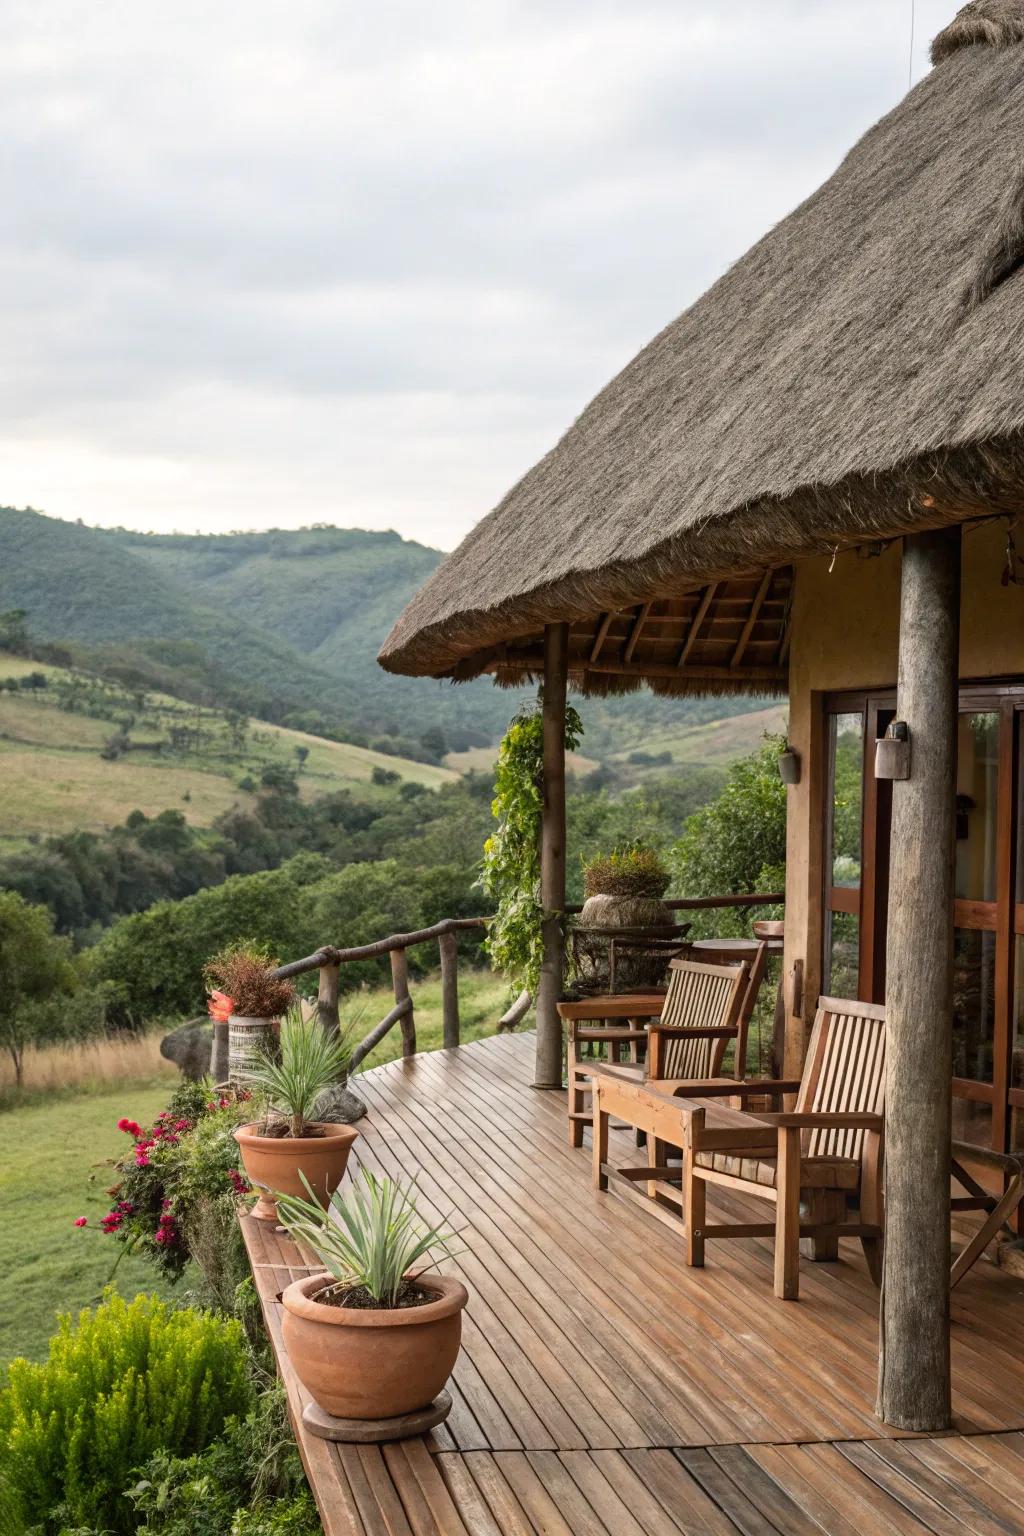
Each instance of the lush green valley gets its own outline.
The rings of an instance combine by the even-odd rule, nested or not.
[[[0,611],[23,611],[30,636],[65,650],[67,660],[121,682],[210,706],[235,708],[255,717],[411,757],[435,758],[446,749],[459,753],[496,743],[520,697],[494,688],[486,679],[461,685],[390,676],[376,665],[376,652],[402,607],[442,558],[439,552],[390,533],[327,527],[220,535],[159,535],[84,527],[25,510],[0,507]],[[639,694],[587,703],[587,754],[602,761],[621,751],[624,739],[643,751],[649,733],[677,733],[762,709],[763,701],[746,698],[673,700]]]

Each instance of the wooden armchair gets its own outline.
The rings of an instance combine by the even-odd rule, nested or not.
[[[748,964],[722,966],[673,959],[666,993],[612,995],[558,1004],[559,1015],[568,1023],[567,1061],[569,1145],[582,1147],[584,1126],[592,1123],[592,1111],[587,1102],[591,1095],[591,1077],[595,1062],[593,1046],[606,1047],[611,1061],[621,1063],[623,1049],[631,1055],[628,1065],[638,1081],[677,1078],[704,1080],[718,1076],[727,1043],[740,1037],[739,1019],[748,992]],[[646,1064],[640,1062],[639,1054],[642,1046],[647,1048]],[[653,1020],[646,1030],[637,1024],[642,1019]],[[617,1026],[608,1023],[616,1018],[624,1022]]]
[[[696,1108],[689,1116],[683,1175],[686,1257],[689,1266],[702,1266],[706,1239],[765,1235],[775,1230],[775,1295],[785,1299],[798,1298],[800,1242],[806,1240],[808,1257],[821,1260],[837,1258],[839,1236],[859,1236],[876,1286],[881,1278],[884,1055],[884,1007],[823,997],[820,1001],[800,1083],[776,1080],[769,1085],[774,1093],[798,1092],[793,1112],[753,1114],[742,1118],[777,1129],[777,1147],[773,1153],[744,1154],[743,1131],[737,1127],[735,1145],[716,1133],[713,1148],[701,1146],[706,1111]],[[706,1185],[712,1183],[775,1203],[775,1222],[706,1225]],[[763,1093],[769,1084],[730,1084],[731,1094]],[[707,1094],[707,1088],[694,1082],[693,1095]],[[850,1220],[850,1208],[857,1208],[857,1220]]]

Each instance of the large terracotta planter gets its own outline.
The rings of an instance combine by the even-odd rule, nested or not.
[[[293,1282],[282,1294],[284,1344],[298,1377],[322,1409],[336,1417],[363,1420],[385,1419],[416,1412],[432,1403],[447,1382],[459,1353],[463,1311],[468,1299],[465,1287],[456,1279],[436,1274],[416,1279],[422,1289],[436,1292],[437,1300],[417,1307],[394,1310],[355,1309],[325,1305],[316,1301],[316,1293],[333,1283],[331,1275],[322,1272]]]
[[[273,1191],[309,1199],[299,1172],[304,1174],[318,1199],[325,1207],[344,1176],[351,1146],[358,1133],[352,1126],[338,1123],[324,1123],[322,1136],[295,1138],[258,1135],[258,1123],[250,1123],[237,1129],[234,1134],[240,1148],[243,1165],[251,1183],[265,1191],[251,1213],[260,1220],[278,1220]]]

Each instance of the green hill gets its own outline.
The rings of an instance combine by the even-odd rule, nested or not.
[[[388,789],[373,782],[374,770],[434,789],[458,775],[445,767],[400,758],[259,721],[231,721],[221,711],[192,705],[162,694],[134,694],[109,680],[0,653],[0,775],[5,789],[0,799],[0,850],[33,837],[79,831],[99,832],[121,822],[128,811],[138,809],[151,816],[176,807],[194,827],[207,826],[232,807],[249,808],[260,792],[267,770],[295,775],[298,794],[306,802],[346,788],[362,799],[384,801]],[[21,687],[22,680],[41,673],[47,678],[44,688]],[[117,755],[111,755],[110,739],[123,732]]]
[[[96,529],[10,508],[0,510],[0,611],[23,608],[33,638],[69,647],[74,662],[125,682],[214,705],[231,705],[264,719],[383,745],[406,755],[423,755],[421,736],[440,727],[448,751],[463,752],[496,743],[519,700],[516,694],[496,689],[485,679],[455,687],[434,680],[393,677],[375,665],[378,647],[404,604],[443,558],[439,552],[395,534],[328,527],[212,535],[163,535]],[[627,742],[643,747],[647,733],[677,732],[763,708],[763,701],[745,698],[674,700],[639,694],[585,703],[588,756],[606,761]]]

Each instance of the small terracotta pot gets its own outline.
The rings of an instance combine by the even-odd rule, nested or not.
[[[466,1288],[457,1279],[434,1274],[417,1278],[418,1285],[437,1294],[437,1300],[418,1307],[390,1310],[355,1309],[325,1305],[316,1301],[316,1293],[335,1282],[330,1275],[322,1272],[293,1282],[282,1294],[284,1344],[298,1377],[322,1409],[336,1417],[363,1420],[385,1419],[415,1412],[431,1404],[447,1382],[459,1353],[463,1311],[468,1299]]]
[[[261,1190],[261,1196],[251,1214],[261,1220],[278,1220],[274,1191],[309,1199],[299,1172],[304,1173],[318,1200],[326,1207],[334,1190],[338,1187],[345,1172],[351,1146],[358,1134],[355,1128],[341,1123],[329,1123],[321,1126],[325,1134],[317,1137],[273,1137],[258,1134],[258,1122],[240,1126],[233,1134],[240,1147],[243,1165],[251,1183]]]

